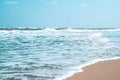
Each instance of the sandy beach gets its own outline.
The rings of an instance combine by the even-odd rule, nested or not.
[[[103,61],[90,65],[83,68],[83,72],[74,74],[74,75],[63,80],[120,80],[120,59],[116,60]]]

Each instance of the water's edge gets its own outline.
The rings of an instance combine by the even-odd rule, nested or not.
[[[78,70],[74,71],[71,71],[69,72],[65,75],[59,78],[54,79],[56,80],[62,80],[67,79],[67,78],[72,76],[76,73],[80,73],[84,71],[83,68],[97,63],[107,61],[115,60],[119,60],[120,58],[120,57],[113,57],[115,58],[102,59],[93,60],[86,64],[78,66],[78,67],[75,68]]]

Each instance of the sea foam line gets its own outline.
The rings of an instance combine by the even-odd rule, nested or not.
[[[94,64],[99,62],[112,60],[116,60],[120,59],[120,57],[114,57],[114,58],[100,59],[93,60],[83,65],[81,65],[73,68],[76,70],[72,71],[71,71],[66,74],[65,75],[55,79],[56,80],[63,80],[74,75],[76,73],[84,72],[83,71],[82,67],[83,68],[90,65]]]

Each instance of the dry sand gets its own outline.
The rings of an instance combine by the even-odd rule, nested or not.
[[[83,68],[83,72],[74,74],[73,76],[69,77],[66,79],[64,80],[120,80],[120,59],[118,60],[112,60],[99,62],[85,67]]]

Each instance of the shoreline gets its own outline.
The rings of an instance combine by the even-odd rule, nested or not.
[[[78,70],[80,71],[74,72],[70,75],[64,78],[61,79],[64,80],[89,80],[87,79],[92,80],[120,80],[120,58],[118,57],[114,58],[100,60],[97,60],[93,61],[90,63],[80,67],[78,68],[82,68]],[[114,79],[113,77],[117,78],[118,79]],[[109,74],[110,75],[107,74],[108,72]],[[89,75],[90,78],[88,78]],[[101,75],[103,76],[100,76]]]

